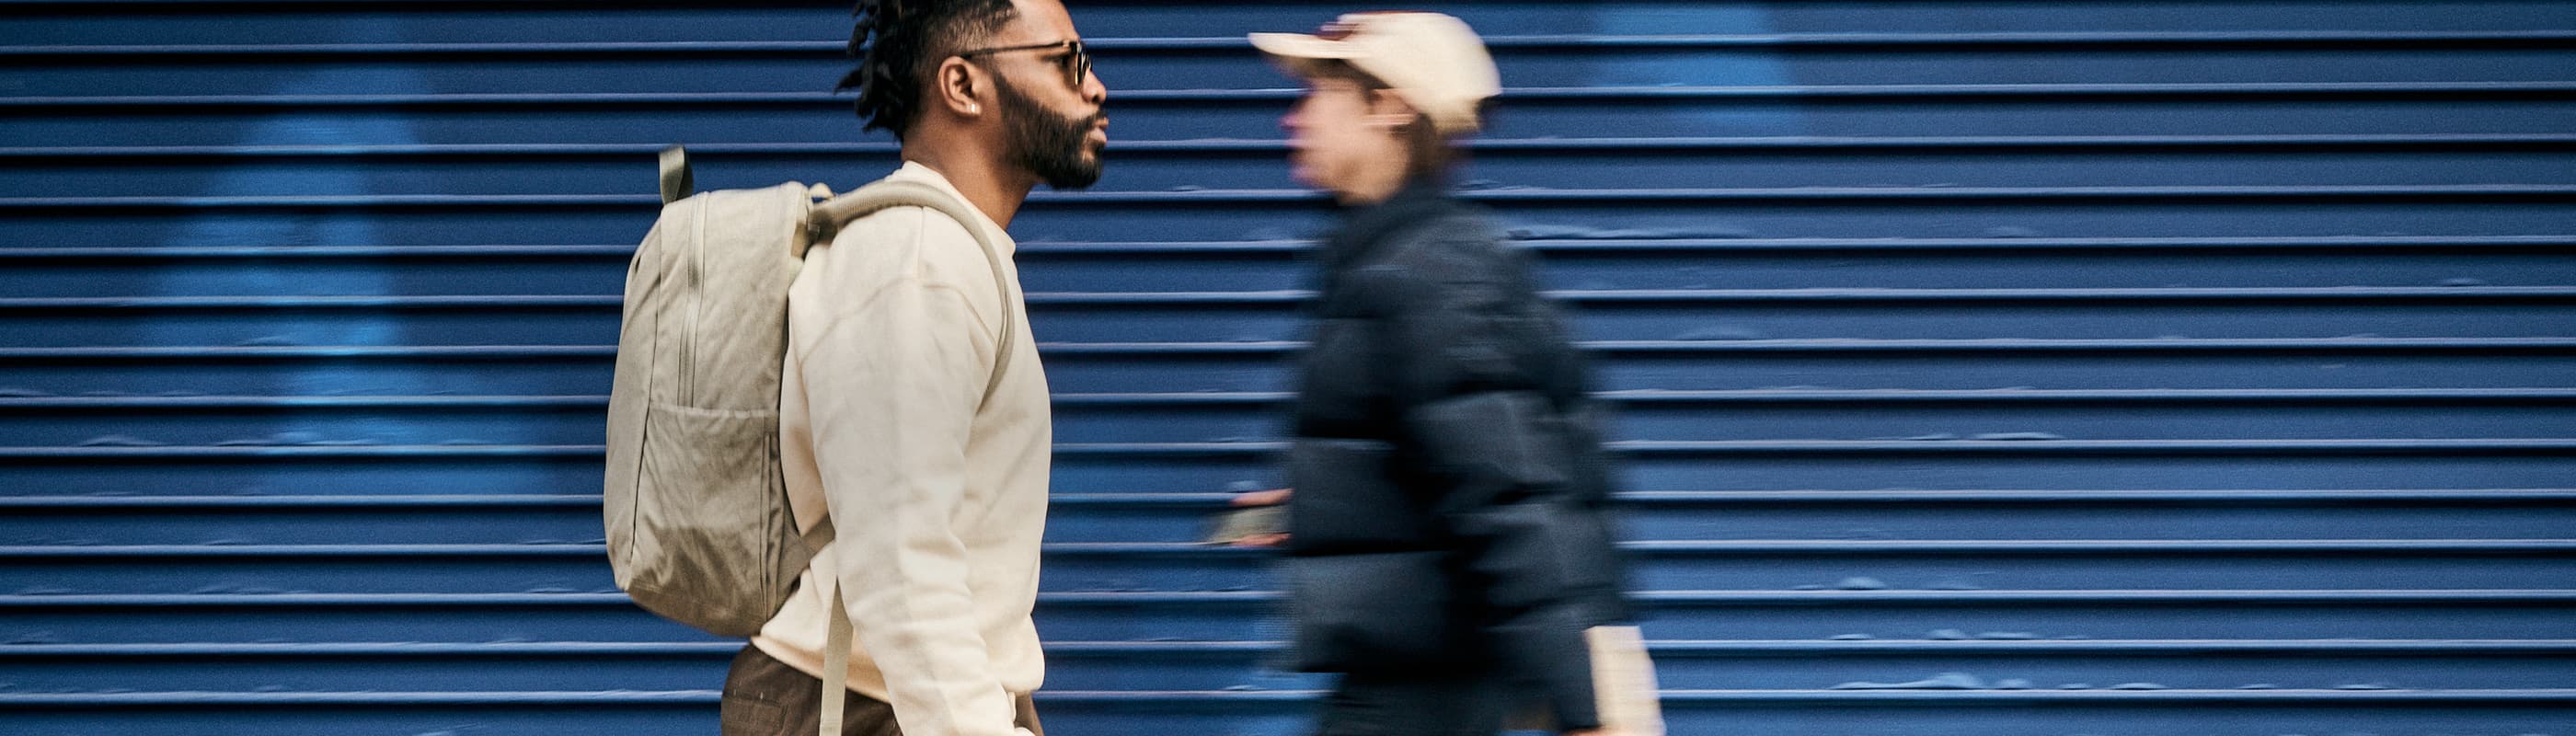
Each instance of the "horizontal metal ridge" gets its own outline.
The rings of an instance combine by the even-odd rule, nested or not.
[[[2576,489],[2534,489],[2256,490],[1898,490],[1668,491],[1634,491],[1618,494],[1623,502],[1645,505],[1763,504],[2018,504],[2041,503],[2053,505],[2172,504],[2205,505],[2311,503],[2344,505],[2359,504],[2463,503],[2486,504],[2560,504],[2576,501]]]
[[[2422,504],[2527,505],[2565,505],[2576,501],[2576,489],[2539,488],[2531,489],[2257,490],[1780,490],[1758,491],[1627,491],[1613,497],[1622,504],[1644,507],[1795,504],[1808,505],[1937,505],[1960,504],[2134,505],[2138,504],[2199,506],[2316,504],[2388,506]],[[1239,494],[1228,492],[1133,492],[1125,493],[1057,493],[1049,501],[1059,507],[1215,508],[1229,506]],[[10,508],[8,500],[0,497],[0,509]]]
[[[509,557],[569,557],[606,559],[606,547],[600,544],[554,544],[420,544],[238,545],[216,544],[188,545],[36,545],[0,546],[0,560],[89,559],[337,558],[398,558]]]
[[[531,245],[495,245],[489,246],[161,246],[81,248],[50,248],[44,247],[0,248],[0,260],[116,260],[215,259],[451,258],[483,260],[498,257],[589,257],[624,260],[633,256],[634,245],[575,245],[553,246]]]
[[[428,458],[483,459],[518,457],[551,458],[596,457],[604,451],[601,445],[404,445],[314,444],[306,445],[134,446],[107,446],[52,448],[24,447],[0,447],[0,459],[30,460],[43,459],[124,459],[149,460],[302,458],[382,459]]]
[[[72,359],[114,359],[159,360],[197,358],[233,360],[254,359],[367,358],[400,359],[524,359],[547,358],[613,358],[616,349],[614,345],[406,346],[258,346],[117,347],[39,348],[0,347],[0,358],[15,360]],[[2576,340],[2569,340],[2570,347],[2576,347]]]
[[[1782,136],[1740,137],[1494,138],[1461,142],[1469,150],[1487,152],[1663,151],[1700,152],[1803,150],[1825,151],[2089,151],[2139,149],[2163,151],[2179,149],[2340,150],[2501,149],[2536,152],[2576,145],[2576,135],[2535,133],[2507,134],[2417,134],[2321,134],[2058,136]],[[175,160],[309,158],[355,159],[480,158],[523,160],[530,157],[618,159],[656,154],[663,146],[656,144],[498,144],[256,145],[24,147],[0,147],[0,161],[33,159],[79,161],[117,165],[130,158],[165,163]],[[894,156],[897,146],[882,142],[786,142],[778,143],[707,143],[687,146],[695,156]],[[1186,154],[1285,152],[1289,144],[1282,139],[1203,139],[1111,141],[1111,152]]]
[[[2310,639],[2283,640],[2261,639],[2121,640],[2037,639],[1900,640],[1870,639],[1860,640],[1651,640],[1647,646],[1657,654],[1711,656],[1783,653],[1830,655],[1862,653],[1953,654],[1983,653],[2002,654],[2170,654],[2177,653],[2325,655],[2375,655],[2576,654],[2576,640],[2548,639],[2467,640]]]
[[[0,396],[0,410],[19,409],[74,409],[299,408],[405,409],[410,408],[526,408],[604,407],[609,399],[605,396],[477,396],[455,395],[404,396],[330,395],[291,396],[88,396],[64,397]]]
[[[241,12],[245,8],[267,10],[292,9],[296,12],[310,12],[308,8],[351,7],[380,12],[388,6],[410,9],[434,8],[440,10],[487,8],[504,8],[512,10],[561,9],[596,10],[599,5],[578,0],[0,0],[0,7],[22,12],[43,9],[62,11],[78,11],[104,8],[117,12],[129,12],[138,8],[212,8],[229,13]],[[663,0],[636,4],[641,7],[687,5]],[[773,1],[751,4],[777,6],[787,3]],[[732,7],[701,4],[710,7]]]
[[[333,296],[282,295],[278,296],[183,296],[0,298],[0,310],[131,309],[440,309],[475,308],[617,308],[621,298],[613,295],[435,295],[401,296],[365,295]]]
[[[0,198],[0,211],[199,209],[272,209],[389,208],[567,208],[660,205],[657,195],[593,194],[390,194],[382,195],[182,196],[41,197]]]
[[[1648,650],[1658,655],[1688,657],[1758,656],[1771,654],[1852,655],[1858,654],[2163,655],[2182,653],[2310,655],[2408,655],[2444,656],[2576,654],[2576,640],[2550,639],[2455,640],[2326,639],[2302,640],[2245,639],[2139,640],[2042,639],[1899,640],[1889,639],[1847,639],[1843,640],[1647,640]],[[58,658],[131,659],[229,657],[593,657],[709,656],[736,653],[742,646],[735,642],[378,642],[111,644],[0,644],[0,659],[52,660]],[[1049,641],[1042,645],[1049,655],[1117,655],[1266,654],[1284,651],[1289,643],[1278,641]]]
[[[1963,439],[1941,438],[1913,440],[1731,440],[1727,441],[1625,440],[1605,443],[1613,455],[1646,456],[1907,455],[2129,456],[2376,455],[2443,455],[2532,454],[2555,455],[2576,453],[2576,438],[2431,439],[2225,439],[2157,440]],[[1057,456],[1160,457],[1208,457],[1271,454],[1286,450],[1284,441],[1247,441],[1241,442],[1057,443]],[[0,451],[0,458],[13,457],[11,452]]]
[[[370,607],[427,608],[530,607],[633,608],[633,601],[623,593],[304,593],[250,594],[0,594],[0,609],[107,608],[130,609]],[[1226,605],[1275,603],[1281,594],[1269,591],[1148,592],[1104,593],[1038,593],[1040,602],[1064,605]]]
[[[2032,554],[2075,555],[2283,553],[2558,554],[2576,552],[2576,539],[2408,539],[2168,540],[1765,540],[1639,540],[1618,542],[1620,549],[1644,555],[1814,554],[1824,555],[1929,554]],[[1098,542],[1094,543],[1047,543],[1043,548],[1050,554],[1068,556],[1269,556],[1270,550],[1187,543]],[[60,556],[77,555],[81,547],[54,547]],[[181,547],[166,552],[173,555],[194,547]]]
[[[2538,388],[2462,389],[2119,389],[1845,390],[1801,389],[1718,390],[1701,391],[1654,389],[1598,392],[1596,398],[1628,404],[1711,403],[1771,404],[1776,403],[2005,403],[2415,403],[2438,402],[2555,402],[2576,400],[2576,389]]]
[[[2405,439],[2210,439],[2172,440],[1942,439],[1908,440],[1751,440],[1727,441],[1627,440],[1606,443],[1613,454],[1632,456],[1931,455],[2080,456],[2171,456],[2516,455],[2576,455],[2576,438]],[[283,444],[195,446],[164,445],[57,447],[23,446],[0,447],[0,460],[57,462],[303,459],[386,460],[533,458],[594,458],[604,451],[600,445],[431,445]],[[1211,442],[1059,443],[1053,447],[1057,457],[1218,457],[1274,454],[1286,450],[1286,443],[1275,441]]]
[[[2576,705],[2576,689],[2416,690],[2388,689],[2321,690],[2303,689],[2122,689],[2117,687],[2086,690],[1923,689],[1777,690],[1664,690],[1660,697],[1667,705],[1916,703],[2018,705],[2086,703],[2107,704],[2249,704],[2454,705],[2476,703]],[[178,692],[0,693],[0,709],[216,706],[222,707],[345,706],[405,706],[715,705],[721,693],[712,689],[673,691],[337,692]],[[1143,691],[1046,691],[1037,692],[1036,699],[1051,704],[1164,704],[1213,708],[1255,702],[1302,704],[1320,699],[1323,692],[1299,690]]]
[[[0,710],[72,707],[143,707],[208,706],[239,707],[339,705],[389,706],[530,706],[684,704],[715,705],[721,693],[715,690],[687,690],[683,691],[510,691],[488,692],[231,692],[203,691],[83,693],[0,693]]]
[[[2496,298],[2551,299],[2576,297],[2576,287],[2544,286],[2500,287],[2494,286],[2435,287],[2248,287],[1956,289],[1862,288],[1556,290],[1543,292],[1550,297],[1580,304],[1643,302],[1896,302],[2083,301],[2333,301],[2357,299],[2433,299],[2482,295]],[[1089,298],[1093,295],[1068,295],[1068,300]]]
[[[2338,338],[1982,339],[1944,340],[1804,339],[1583,341],[1578,347],[1610,354],[1861,353],[2129,353],[2184,354],[2220,352],[2301,352],[2305,353],[2438,352],[2496,353],[2576,351],[2576,338],[2402,338],[2350,337]],[[406,360],[427,359],[472,359],[611,358],[616,348],[610,345],[400,346],[259,346],[61,347],[0,347],[0,360],[287,360],[334,358]],[[1236,342],[1122,343],[1039,343],[1042,352],[1058,355],[1284,355],[1303,350],[1305,343],[1288,341],[1244,341]]]
[[[1981,48],[2253,47],[2262,49],[2371,48],[2433,46],[2556,46],[2576,44],[2576,32],[2551,30],[2512,31],[2315,31],[1848,33],[1621,35],[1617,34],[1531,34],[1487,36],[1482,41],[1494,49],[1717,49],[1750,48],[1926,51],[1948,47]],[[331,56],[336,57],[658,55],[692,59],[715,55],[775,55],[843,58],[845,41],[720,41],[508,43],[179,44],[0,46],[0,59]],[[1085,39],[1086,47],[1102,51],[1251,51],[1249,43],[1241,37],[1106,37]]]
[[[1972,238],[1570,238],[1524,237],[1514,242],[1544,251],[1582,252],[1597,251],[1619,252],[1696,251],[1739,252],[1801,251],[1848,252],[1997,251],[2198,251],[2221,250],[2266,251],[2329,250],[2343,255],[2355,250],[2402,249],[2526,248],[2537,249],[2576,248],[2576,236],[2562,235],[2471,236],[2350,236],[2067,238],[2058,237]],[[1028,242],[1025,249],[1040,252],[1052,248],[1113,248],[1122,244],[1054,245]]]
[[[2576,502],[2576,489],[2264,490],[1838,490],[1762,491],[1630,491],[1615,496],[1622,503],[1645,506],[1764,504],[2007,504],[2096,505],[2151,504],[2202,505],[2311,503],[2345,505],[2467,504],[2490,505],[2555,505]],[[517,508],[540,507],[596,508],[601,500],[595,495],[499,495],[386,495],[176,496],[0,495],[0,510],[51,510],[332,508],[407,510],[430,508]],[[1131,492],[1127,493],[1057,493],[1050,496],[1051,506],[1072,508],[1207,508],[1227,506],[1239,494],[1196,492]]]
[[[1541,292],[1551,298],[1582,304],[1638,302],[1702,302],[2006,301],[2273,300],[2329,300],[2395,298],[2420,299],[2482,295],[2511,298],[2576,298],[2576,287],[2542,286],[2445,286],[2441,287],[2245,287],[1957,289],[1875,288],[1701,289],[1618,289],[1550,290]],[[1147,293],[1032,293],[1027,296],[1034,303],[1096,303],[1302,302],[1313,298],[1308,291],[1275,292]]]
[[[2418,590],[2333,589],[2327,590],[1839,590],[1765,591],[1644,590],[1629,593],[1636,600],[1663,606],[1888,605],[2138,605],[2225,604],[2250,605],[2452,605],[2549,606],[2576,605],[2576,589],[2470,589]],[[137,609],[365,607],[430,608],[515,607],[632,607],[632,601],[622,593],[390,593],[382,594],[34,594],[0,595],[0,609],[114,608]],[[1212,606],[1273,605],[1285,599],[1279,591],[1133,591],[1125,592],[1040,592],[1038,603],[1053,606]]]
[[[2458,351],[2488,353],[2511,351],[2556,351],[2576,346],[2576,338],[2398,338],[2352,337],[2348,338],[2190,338],[2130,340],[2058,339],[1873,340],[1865,339],[1661,341],[1586,341],[1579,345],[1588,350],[1616,354],[1693,353],[1957,353],[2086,352],[2178,354],[2217,352],[2305,352]]]
[[[2061,704],[2285,705],[2292,704],[2337,705],[2462,705],[2478,703],[2576,705],[2576,689],[2417,690],[2395,689],[2239,689],[2229,690],[2105,688],[2082,690],[2032,690],[1868,689],[1805,691],[1735,690],[1665,690],[1660,697],[1668,705],[1782,704],[1893,703],[1920,703],[1950,705],[1987,704],[1998,706]]]
[[[2273,251],[2438,250],[2448,254],[2464,249],[2501,249],[2576,253],[2576,235],[2513,236],[2166,237],[2162,238],[1713,238],[1518,238],[1514,243],[1546,253],[1719,253],[1810,252],[1837,254],[1882,253],[2104,251],[2142,252]],[[619,261],[632,257],[633,244],[606,245],[321,246],[246,246],[24,247],[0,248],[0,260],[80,260],[456,258],[482,260],[498,257],[592,257]],[[1301,254],[1315,247],[1306,240],[1250,240],[1246,241],[1022,242],[1019,251],[1022,258],[1145,255]]]
[[[2303,404],[2312,403],[2430,403],[2559,402],[2576,401],[2576,388],[2389,388],[2385,389],[1983,389],[1962,390],[1869,389],[1855,390],[1801,389],[1691,390],[1647,389],[1602,391],[1591,394],[1595,399],[1625,405],[1695,404],[2144,403],[2229,403]],[[522,396],[440,395],[255,395],[63,396],[0,395],[0,412],[75,409],[243,409],[329,408],[348,409],[560,408],[604,407],[610,398],[603,395]],[[1267,406],[1294,400],[1294,394],[1283,392],[1196,391],[1163,393],[1056,393],[1051,400],[1058,407]]]
[[[1799,554],[2023,554],[2080,555],[2287,553],[2559,554],[2576,553],[2576,539],[2552,540],[2413,539],[2381,540],[2156,540],[1886,540],[1870,541],[1802,540],[1687,541],[1645,540],[1619,543],[1623,550],[1650,555]]]
[[[2342,286],[2330,287],[2023,288],[1959,288],[1612,289],[1548,290],[1547,297],[1577,304],[1672,303],[1810,303],[2078,302],[2353,301],[2412,300],[2576,300],[2576,286]],[[380,310],[468,309],[616,309],[622,304],[620,296],[604,294],[574,295],[355,295],[137,296],[0,298],[0,311],[247,309],[357,309]],[[1028,292],[1024,299],[1032,306],[1202,306],[1225,305],[1292,306],[1309,302],[1315,294],[1300,290],[1267,291],[1151,292]]]
[[[1522,188],[1467,190],[1459,195],[1468,200],[1495,203],[1568,202],[1902,202],[2007,201],[2089,202],[2196,201],[2475,201],[2556,201],[2576,199],[2576,186],[2500,184],[2471,185],[2134,186],[2036,187],[1868,187],[1561,189]],[[110,210],[510,209],[659,207],[656,195],[594,194],[384,194],[358,195],[20,197],[0,199],[0,211],[52,212]],[[1100,206],[1196,203],[1259,205],[1322,203],[1325,195],[1305,189],[1088,192],[1037,192],[1028,198],[1033,205]]]
[[[1629,86],[1505,88],[1497,98],[1503,101],[1573,101],[1596,102],[1655,100],[1743,101],[1752,100],[1865,101],[2028,99],[2263,99],[2309,98],[2448,99],[2556,99],[2576,96],[2576,82],[2262,82],[2258,83],[1912,84],[1812,86]],[[58,112],[106,109],[160,110],[222,108],[245,109],[308,108],[553,108],[598,107],[844,106],[845,98],[825,92],[711,92],[703,93],[521,93],[78,96],[0,97],[0,109]],[[1301,93],[1294,88],[1137,90],[1119,92],[1123,104],[1178,104],[1243,102],[1288,103]]]
[[[1820,555],[1933,554],[2027,554],[2078,555],[2285,553],[2550,554],[2576,553],[2576,539],[2484,539],[2160,540],[1647,540],[1618,542],[1619,548],[1643,555],[1810,554]],[[395,544],[237,545],[215,544],[149,545],[34,545],[0,546],[0,560],[109,559],[342,558],[607,557],[604,544]],[[1274,557],[1277,550],[1191,543],[1153,542],[1058,542],[1042,544],[1044,553],[1055,556],[1112,557]]]
[[[66,644],[0,645],[0,659],[50,659],[60,657],[101,658],[162,658],[260,656],[273,657],[334,657],[571,656],[677,656],[737,653],[743,646],[739,641],[709,642],[604,642],[590,641],[534,642],[503,641],[499,642],[310,642],[134,644]]]
[[[2532,30],[2387,31],[2295,30],[2166,31],[2063,31],[1919,33],[1875,32],[1752,34],[1601,35],[1591,34],[1517,35],[1492,37],[1487,43],[1504,47],[1584,45],[1592,46],[1699,47],[1819,47],[1864,49],[1907,46],[1907,52],[1921,52],[1923,47],[2070,46],[2089,48],[2129,46],[2254,46],[2268,48],[2353,44],[2448,45],[2471,43],[2529,43],[2556,44],[2576,42],[2576,31],[2536,29]],[[1238,39],[1221,39],[1240,45]]]
[[[2240,456],[2267,455],[2326,456],[2359,455],[2394,456],[2576,454],[2576,438],[2500,439],[2380,439],[2334,440],[2313,439],[2119,440],[1996,440],[1944,438],[1923,440],[1723,441],[1630,440],[1607,443],[1613,452],[1637,456],[1666,455],[1695,456],[1762,456],[1768,454],[1885,455],[2156,456]]]
[[[333,508],[412,510],[432,508],[469,508],[508,509],[538,507],[598,508],[602,502],[597,494],[534,495],[489,494],[485,495],[406,495],[362,496],[356,495],[190,496],[0,495],[0,510],[76,509],[95,510],[124,509],[254,509]]]
[[[31,594],[0,595],[0,609],[93,608],[148,609],[193,608],[423,607],[453,608],[492,607],[633,607],[633,601],[623,593],[414,593],[356,594],[284,593],[280,594],[113,594],[109,595]]]
[[[529,42],[190,44],[46,45],[0,46],[0,59],[43,59],[47,60],[240,57],[257,58],[299,56],[366,57],[409,57],[432,56],[489,57],[614,55],[618,56],[663,55],[694,59],[709,55],[845,55],[845,42],[819,41],[620,41],[616,42]],[[1085,48],[1159,48],[1164,39],[1149,38],[1129,39],[1085,38]]]
[[[2164,604],[2325,605],[2343,604],[2528,605],[2576,603],[2576,589],[2513,590],[2495,589],[2427,590],[2167,590],[2043,590],[1705,591],[1659,590],[1632,591],[1629,596],[1648,603],[1681,606],[1727,606],[1823,603],[1870,605],[2131,605]]]

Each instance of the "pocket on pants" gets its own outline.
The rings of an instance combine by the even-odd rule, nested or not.
[[[747,693],[727,692],[722,698],[720,708],[720,727],[722,736],[768,736],[784,732],[784,706]]]

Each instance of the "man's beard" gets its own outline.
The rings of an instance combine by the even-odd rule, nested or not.
[[[1099,152],[1092,148],[1089,133],[1101,118],[1102,112],[1081,118],[1067,118],[1056,115],[1035,100],[1021,94],[1007,82],[995,77],[996,87],[1014,161],[1054,189],[1060,190],[1085,188],[1096,182],[1102,173]]]

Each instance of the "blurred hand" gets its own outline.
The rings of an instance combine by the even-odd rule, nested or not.
[[[1293,489],[1275,489],[1249,492],[1237,495],[1230,504],[1240,507],[1246,507],[1276,505],[1287,502],[1293,493]]]
[[[1249,508],[1280,505],[1288,502],[1293,489],[1271,489],[1240,494],[1231,500],[1231,505],[1240,508]],[[1232,547],[1277,547],[1285,544],[1290,537],[1286,532],[1247,535],[1230,543]]]

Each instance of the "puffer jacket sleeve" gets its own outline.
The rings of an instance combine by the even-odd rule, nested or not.
[[[1618,596],[1619,574],[1607,518],[1587,496],[1586,479],[1597,473],[1598,442],[1565,405],[1580,400],[1580,389],[1561,385],[1581,378],[1565,364],[1573,357],[1562,323],[1534,289],[1524,257],[1477,228],[1432,228],[1388,269],[1373,274],[1396,300],[1388,334],[1405,434],[1442,494],[1431,504],[1462,552],[1491,618],[1487,624],[1506,666],[1539,679],[1561,724],[1569,730],[1598,726],[1585,628],[1602,623],[1596,601]]]

